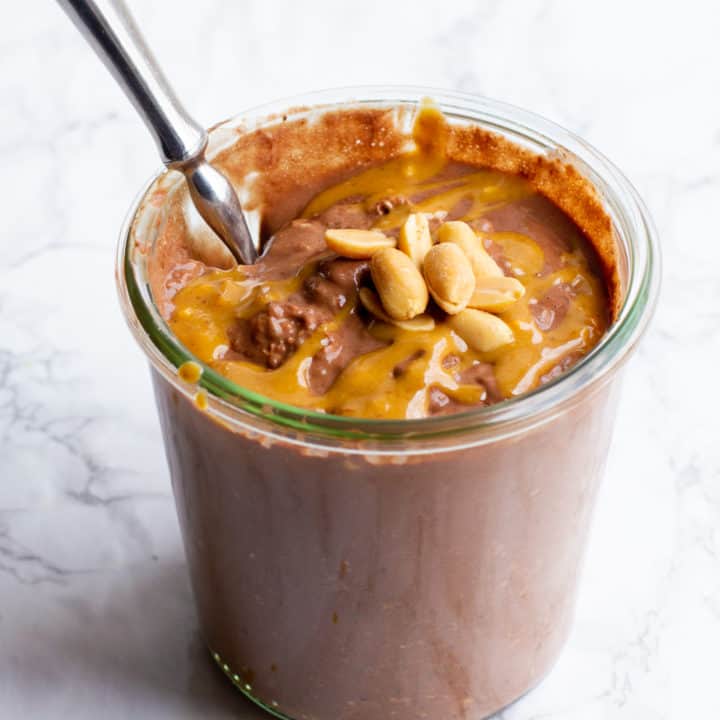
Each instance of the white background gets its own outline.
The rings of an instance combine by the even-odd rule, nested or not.
[[[595,520],[574,633],[557,667],[541,687],[502,716],[506,720],[682,720],[720,717],[720,424],[718,420],[720,336],[720,41],[717,2],[546,1],[343,2],[136,0],[130,6],[190,112],[207,125],[244,108],[290,94],[336,85],[407,82],[476,92],[527,107],[583,135],[625,171],[649,204],[661,234],[665,263],[663,298],[652,329],[628,369],[612,453]],[[137,190],[158,164],[153,144],[124,98],[52,0],[4,3],[0,29],[0,387],[0,718],[222,718],[259,716],[209,665],[199,640],[146,367],[119,314],[113,279],[114,248],[123,216]]]

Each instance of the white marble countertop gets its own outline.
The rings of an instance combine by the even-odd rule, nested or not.
[[[574,632],[558,665],[542,686],[502,716],[504,720],[645,720],[720,717],[720,424],[718,420],[720,336],[720,246],[715,215],[720,199],[719,10],[713,1],[676,4],[606,0],[592,3],[569,0],[388,3],[151,0],[130,5],[191,112],[207,124],[245,107],[309,89],[376,82],[406,82],[478,92],[533,109],[583,135],[618,164],[636,184],[655,215],[665,254],[664,294],[653,327],[628,369],[614,444],[598,505]],[[52,1],[30,0],[4,9],[0,32],[0,97],[3,109],[0,185],[4,221],[0,230],[0,718],[146,719],[261,717],[215,670],[201,648],[145,361],[122,323],[113,281],[114,245],[129,202],[157,164],[154,147],[132,110]]]

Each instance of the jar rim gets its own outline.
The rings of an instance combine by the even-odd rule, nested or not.
[[[508,104],[475,95],[417,86],[359,86],[317,91],[279,100],[252,108],[213,126],[213,130],[254,120],[258,127],[284,110],[300,106],[322,111],[350,106],[413,106],[430,96],[447,116],[479,124],[490,129],[511,131],[551,151],[563,150],[572,162],[583,165],[583,175],[594,185],[613,212],[614,226],[628,238],[627,287],[617,317],[596,346],[567,371],[551,381],[521,396],[448,416],[407,419],[361,418],[328,414],[289,405],[237,385],[199,360],[175,337],[152,300],[148,284],[133,259],[132,234],[134,223],[148,190],[166,171],[155,173],[133,201],[120,233],[117,257],[116,276],[121,305],[130,329],[154,368],[189,398],[200,388],[208,394],[206,412],[225,424],[236,425],[249,431],[313,447],[333,447],[368,441],[414,446],[416,452],[430,451],[429,441],[451,438],[472,445],[510,435],[543,424],[565,410],[586,389],[600,384],[625,359],[647,327],[657,301],[661,275],[658,237],[647,209],[631,182],[603,155],[573,133],[536,114]],[[180,379],[176,369],[189,360],[203,368],[196,388]]]

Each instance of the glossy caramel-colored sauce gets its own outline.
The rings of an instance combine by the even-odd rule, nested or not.
[[[448,327],[441,312],[433,312],[437,324],[431,332],[413,332],[375,321],[364,312],[354,294],[332,320],[322,325],[276,370],[231,356],[228,329],[240,318],[249,318],[273,301],[281,301],[300,290],[305,279],[317,269],[317,256],[283,279],[268,279],[241,266],[227,271],[211,270],[188,284],[174,298],[175,310],[169,323],[179,339],[202,361],[243,387],[287,404],[336,414],[382,418],[417,418],[430,414],[430,388],[439,388],[453,403],[453,411],[493,401],[484,382],[462,380],[479,364],[490,365],[500,398],[511,398],[529,391],[563,371],[593,347],[604,333],[608,320],[608,303],[604,281],[594,267],[592,250],[584,239],[564,238],[560,250],[554,245],[551,258],[539,239],[516,232],[478,232],[483,242],[508,274],[517,278],[525,287],[525,295],[507,311],[498,314],[513,330],[515,341],[491,353],[476,352]],[[377,167],[370,168],[316,195],[302,215],[313,218],[339,203],[359,204],[369,213],[381,200],[399,195],[411,201],[393,206],[387,214],[375,214],[372,226],[394,235],[410,212],[426,212],[439,221],[449,216],[477,224],[495,209],[530,198],[535,191],[521,178],[490,170],[465,167],[451,174],[436,153],[419,151],[397,157]],[[374,337],[390,343],[385,347],[355,357],[323,395],[314,392],[308,375],[312,359],[351,313],[359,313]],[[572,296],[559,323],[541,323],[532,308],[558,285]]]

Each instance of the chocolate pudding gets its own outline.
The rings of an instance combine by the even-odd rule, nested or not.
[[[169,174],[158,179],[143,198],[129,235],[121,283],[132,329],[148,353],[177,506],[202,631],[217,664],[241,691],[276,715],[297,720],[481,720],[512,702],[540,681],[557,657],[568,632],[588,526],[611,435],[617,383],[610,380],[641,325],[629,332],[610,362],[607,349],[633,290],[624,242],[606,208],[604,196],[567,151],[516,137],[498,121],[489,129],[469,116],[447,119],[427,102],[299,108],[257,122],[215,129],[214,161],[240,190],[244,206],[259,221],[265,252],[254,267],[238,267],[194,215],[183,187]]]

